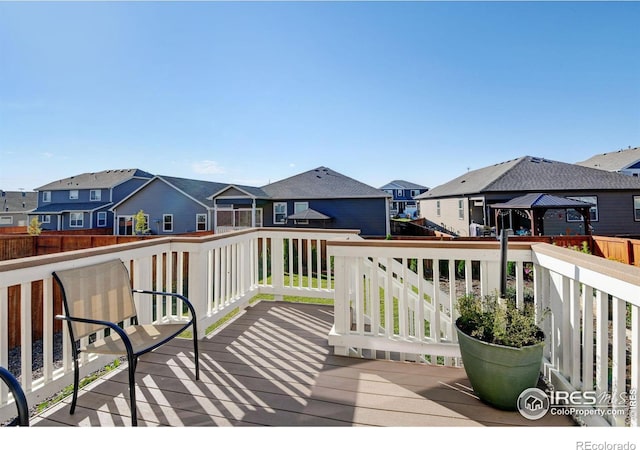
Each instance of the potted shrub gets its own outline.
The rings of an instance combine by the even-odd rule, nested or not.
[[[527,301],[522,308],[517,308],[513,299],[502,299],[496,294],[483,297],[474,294],[459,297],[457,305],[460,315],[455,323],[464,368],[474,390],[481,400],[498,408],[506,410],[516,410],[518,397],[525,389],[537,386],[542,361],[544,342],[544,334],[538,324],[533,305]]]

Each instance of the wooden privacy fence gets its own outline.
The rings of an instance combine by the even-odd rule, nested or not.
[[[597,236],[593,236],[593,254],[599,256],[627,264],[638,266],[640,267],[640,240],[623,238]]]

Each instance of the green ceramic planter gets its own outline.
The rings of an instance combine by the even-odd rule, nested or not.
[[[497,408],[505,410],[517,410],[517,398],[525,389],[535,387],[538,382],[542,361],[544,342],[530,346],[519,348],[510,347],[488,343],[471,337],[460,330],[456,324],[457,333],[463,364],[469,380],[475,392],[481,400]]]

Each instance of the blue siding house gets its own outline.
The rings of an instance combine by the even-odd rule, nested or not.
[[[159,235],[178,234],[218,230],[222,231],[261,225],[259,216],[252,226],[251,196],[264,197],[264,193],[253,187],[231,185],[222,183],[160,175],[152,179],[111,208],[116,220],[115,235],[130,235],[136,232],[136,215],[140,210],[144,213],[147,233]]]
[[[390,234],[389,209],[390,195],[380,190],[334,171],[326,167],[319,167],[314,169],[262,187],[261,190],[269,196],[269,202],[264,211],[264,226],[351,229],[359,229],[363,237],[383,237]]]
[[[402,180],[394,180],[383,186],[380,189],[393,196],[389,213],[393,216],[407,216],[411,218],[415,218],[419,217],[418,207],[418,203],[414,198],[428,191],[428,187]]]
[[[123,169],[121,170],[107,170],[100,172],[85,173],[56,181],[37,188],[37,208],[29,213],[30,216],[37,216],[42,225],[42,230],[74,230],[104,228],[112,229],[114,224],[114,217],[109,208],[124,197],[135,190],[154,176],[149,173],[138,169]]]
[[[115,234],[133,234],[135,230],[135,216],[142,209],[150,234],[175,234],[199,231],[212,231],[216,233],[251,227],[341,228],[358,229],[363,236],[385,237],[389,232],[389,195],[375,188],[345,176],[325,167],[318,168],[262,187],[254,187],[164,176],[157,176],[116,204],[111,209],[116,218]]]

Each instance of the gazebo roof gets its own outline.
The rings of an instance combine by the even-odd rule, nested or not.
[[[589,208],[595,205],[591,203],[542,193],[532,193],[514,198],[506,202],[489,205],[493,208],[498,209],[550,209],[581,208]]]

